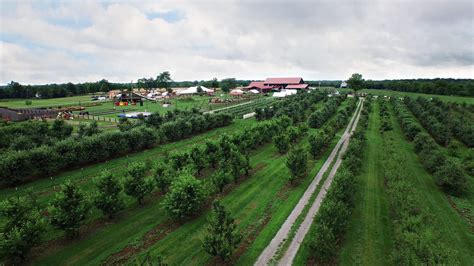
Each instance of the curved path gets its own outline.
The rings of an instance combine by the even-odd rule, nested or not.
[[[314,193],[324,174],[329,168],[336,157],[342,145],[344,150],[347,149],[348,141],[357,124],[362,106],[362,100],[360,100],[354,114],[340,139],[325,162],[316,176],[310,184],[305,192],[293,210],[287,218],[279,230],[270,243],[264,250],[256,261],[255,265],[268,265],[277,252],[279,248],[287,238],[292,226],[303,211],[304,207],[308,204],[312,194]],[[318,201],[321,202],[326,193],[326,189],[329,187],[333,177],[340,163],[343,151],[341,150],[334,166],[335,170],[331,171],[330,175],[324,185],[326,185],[321,190],[315,202],[309,211],[298,231],[283,259],[287,263],[283,265],[289,265],[292,261],[307,231],[308,231],[314,216],[318,211],[320,203],[316,207],[314,206]]]

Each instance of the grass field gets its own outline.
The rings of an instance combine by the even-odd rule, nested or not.
[[[405,96],[414,97],[418,97],[431,98],[435,97],[447,102],[454,102],[459,103],[474,104],[474,97],[453,96],[447,95],[441,95],[429,94],[409,92],[402,92],[390,90],[382,90],[368,89],[364,89],[359,92],[369,93],[368,94],[381,96],[400,97],[407,97]],[[337,89],[346,92],[351,92],[351,89]]]
[[[357,203],[350,221],[345,243],[339,259],[340,264],[349,265],[359,264],[366,265],[386,265],[389,261],[388,253],[389,255],[392,247],[392,233],[389,218],[387,200],[385,192],[382,169],[383,166],[380,160],[381,154],[382,136],[379,130],[380,124],[380,120],[378,104],[373,104],[366,135],[368,141],[363,157],[362,173],[357,178],[358,192],[355,199]]]
[[[0,100],[0,107],[21,108],[25,108],[46,107],[64,105],[77,105],[85,103],[91,102],[91,95],[83,95],[81,96],[76,96],[60,98],[44,99],[30,99],[33,103],[30,105],[26,105],[25,100],[27,99],[4,99]]]

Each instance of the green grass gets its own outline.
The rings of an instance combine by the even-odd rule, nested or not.
[[[379,109],[377,104],[373,104],[372,112],[369,116],[369,124],[366,135],[367,139],[367,145],[363,155],[362,173],[357,176],[357,193],[355,197],[356,204],[348,227],[348,232],[339,257],[339,263],[343,265],[352,265],[356,264],[371,265],[384,265],[388,263],[392,245],[391,227],[389,219],[388,207],[383,178],[382,165],[380,160],[381,156],[382,137],[379,130],[380,122]]]
[[[366,93],[374,95],[384,96],[399,97],[407,97],[405,96],[414,97],[418,97],[431,98],[435,97],[447,102],[465,103],[470,104],[474,104],[474,97],[452,96],[446,95],[426,94],[422,93],[406,92],[402,92],[390,90],[365,89],[360,91]],[[353,91],[350,89],[337,89],[343,91],[348,91],[346,92]]]
[[[194,107],[204,111],[209,110],[213,110],[242,103],[248,101],[248,99],[239,99],[237,101],[229,103],[213,104],[209,104],[208,100],[215,97],[213,96],[202,95],[204,96],[193,96],[185,98],[176,98],[170,100],[171,106],[164,108],[160,102],[143,101],[143,106],[138,105],[116,106],[111,102],[106,102],[97,106],[86,107],[86,110],[92,115],[98,115],[108,117],[116,117],[123,112],[157,112],[164,113],[170,110],[178,109],[181,110],[190,109]],[[251,97],[250,101],[261,97],[257,95]],[[226,93],[222,98],[230,98]]]
[[[64,105],[79,105],[79,102],[84,103],[91,102],[91,95],[83,95],[81,96],[76,96],[60,98],[44,99],[29,99],[33,102],[30,106],[25,104],[26,99],[8,99],[0,100],[0,107],[19,108],[27,108],[44,107]],[[99,101],[94,101],[97,102]]]

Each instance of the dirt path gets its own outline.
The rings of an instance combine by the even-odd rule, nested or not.
[[[279,265],[291,265],[299,249],[299,248],[310,228],[322,202],[325,197],[327,192],[342,161],[342,157],[348,147],[351,135],[352,135],[356,128],[359,120],[361,111],[363,106],[363,100],[362,105],[356,112],[357,116],[351,128],[350,133],[345,133],[343,136],[344,142],[340,151],[338,154],[336,161],[314,202],[307,214],[304,220],[301,224],[296,233],[290,245],[286,251],[284,255],[279,262]]]
[[[356,125],[360,113],[362,101],[359,101],[357,108],[349,123],[340,139],[325,162],[316,176],[310,184],[305,192],[293,210],[283,224],[268,246],[262,252],[254,265],[268,265],[277,252],[279,248],[284,242],[287,239],[292,226],[301,214],[306,204],[308,204],[312,194],[313,194],[325,173],[329,168],[336,157],[341,146],[345,144],[350,135],[351,129],[351,125]],[[295,238],[301,232],[300,227]],[[313,205],[309,212],[308,215],[313,211]],[[337,160],[340,161],[340,155]],[[353,130],[356,127],[352,126]],[[320,190],[325,192],[325,189]],[[299,248],[299,243],[296,247]],[[290,248],[296,248],[291,246],[290,246]]]

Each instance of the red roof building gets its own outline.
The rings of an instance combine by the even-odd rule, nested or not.
[[[288,78],[267,78],[264,83],[264,85],[271,86],[276,89],[307,89],[309,84],[305,84],[303,79],[300,77],[290,77]]]
[[[308,89],[309,85],[307,84],[291,84],[289,85],[288,85],[284,88],[287,89]]]

